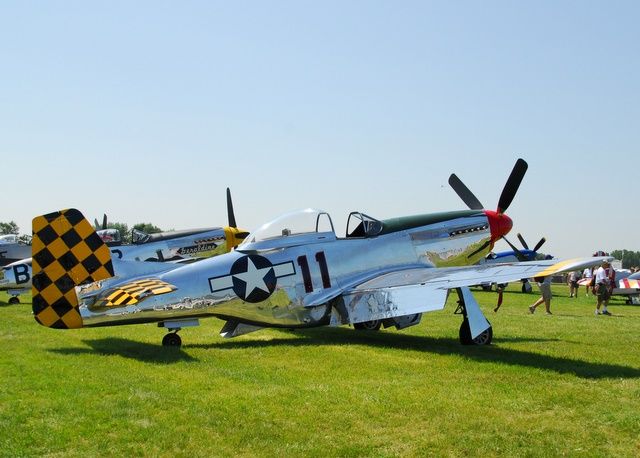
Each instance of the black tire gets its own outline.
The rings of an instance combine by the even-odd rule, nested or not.
[[[474,339],[472,339],[471,334],[469,323],[467,318],[464,318],[459,330],[459,340],[462,345],[489,345],[492,340],[492,327],[490,326],[489,328]]]
[[[162,341],[162,345],[165,346],[172,346],[177,347],[181,346],[181,340],[180,336],[176,333],[168,333],[163,337]]]
[[[493,284],[488,284],[490,285],[481,285],[482,290],[485,291],[492,291],[493,287]]]
[[[459,340],[462,345],[470,345],[474,343],[471,337],[471,333],[469,323],[467,318],[465,317],[462,322],[459,329]]]
[[[380,320],[371,320],[373,321],[368,321],[364,322],[356,323],[353,325],[356,330],[374,331],[378,331],[381,327],[382,323]]]
[[[20,302],[19,298],[14,296],[13,296],[8,299],[8,304],[12,305],[19,304]]]

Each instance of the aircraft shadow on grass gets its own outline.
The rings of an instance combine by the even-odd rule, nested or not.
[[[118,338],[102,338],[104,339],[83,340],[83,343],[92,348],[63,348],[49,350],[52,352],[65,355],[100,354],[105,356],[114,355],[137,360],[142,362],[164,364],[171,364],[179,362],[197,362],[198,360],[188,354],[180,347],[165,347],[154,344],[146,343],[128,339]]]
[[[444,355],[457,354],[478,362],[492,362],[506,365],[528,367],[570,374],[587,379],[618,378],[640,378],[640,369],[626,366],[604,363],[596,363],[574,359],[550,356],[537,353],[505,348],[495,345],[479,347],[475,346],[460,346],[458,338],[438,338],[389,333],[357,332],[347,329],[323,329],[292,330],[292,334],[299,338],[278,338],[265,341],[225,341],[202,345],[198,344],[189,346],[196,348],[225,349],[236,349],[278,346],[350,345],[363,345],[393,349],[418,351]],[[559,339],[521,338],[497,338],[493,341],[498,344],[502,341],[533,342],[555,341]]]
[[[323,328],[290,331],[292,337],[278,338],[267,340],[226,340],[205,344],[188,344],[183,347],[167,347],[121,338],[111,338],[83,340],[90,348],[71,348],[51,349],[52,352],[67,355],[93,354],[116,355],[141,361],[162,364],[171,364],[179,362],[195,362],[199,360],[186,353],[183,349],[195,348],[225,350],[236,350],[266,347],[293,347],[327,345],[363,345],[391,349],[416,351],[445,355],[460,355],[479,363],[488,362],[554,371],[561,374],[573,374],[578,377],[589,379],[618,378],[640,378],[640,369],[616,364],[590,362],[576,359],[557,357],[531,352],[499,347],[499,342],[541,342],[558,341],[559,339],[525,338],[496,338],[497,345],[479,347],[471,346],[460,346],[458,338],[439,338],[380,332],[358,332],[348,329],[333,329]]]

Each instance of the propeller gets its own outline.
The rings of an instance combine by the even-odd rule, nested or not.
[[[518,159],[504,187],[498,202],[497,212],[501,214],[505,212],[511,204],[528,168],[528,164],[522,159]]]
[[[226,191],[227,203],[227,208],[229,225],[230,227],[237,228],[237,226],[233,208],[232,200],[231,195],[230,188],[227,187]]]
[[[546,237],[542,237],[534,247],[531,251],[536,252],[542,247],[546,241]],[[525,240],[519,232],[517,236],[521,243],[523,247],[527,250],[529,250],[529,246],[527,244]]]
[[[535,246],[533,250],[535,252],[537,252],[546,241],[546,238],[544,237],[543,236]]]
[[[507,236],[502,236],[502,239],[510,246],[514,253],[514,254],[519,261],[524,262],[528,260],[526,256],[514,245],[505,237]],[[528,248],[521,238],[519,233],[518,235],[517,233],[518,237],[526,250]]]
[[[451,174],[448,181],[450,185],[458,195],[470,209],[475,210],[481,210],[485,208],[477,198],[459,178],[455,174]]]
[[[103,219],[102,224],[101,226],[96,218],[94,218],[94,226],[96,230],[103,229],[107,229],[107,215],[105,214],[103,214]]]
[[[518,159],[503,189],[499,199],[496,212],[499,214],[504,214],[512,202],[526,172],[528,168],[528,164],[522,159]],[[449,179],[449,183],[454,190],[470,209],[475,210],[481,210],[485,208],[478,199],[460,179],[453,173]]]
[[[467,206],[472,210],[483,210],[488,219],[491,232],[491,239],[488,245],[492,246],[498,239],[503,238],[511,229],[513,224],[510,218],[504,214],[512,202],[528,169],[528,164],[523,159],[519,158],[516,162],[504,186],[499,198],[496,211],[484,210],[484,206],[468,187],[454,174],[451,174],[448,181],[450,185]],[[507,241],[519,258],[524,255],[508,241]],[[470,255],[470,257],[483,250],[487,246],[484,246]]]
[[[227,208],[229,227],[236,230],[231,232],[233,232],[233,239],[237,242],[244,240],[249,234],[249,232],[243,231],[238,231],[237,225],[235,217],[231,195],[230,189],[228,187],[226,191],[227,203]],[[234,242],[234,246],[236,245]]]
[[[528,250],[529,248],[526,242],[520,233],[518,233],[517,236],[521,243],[524,248]]]

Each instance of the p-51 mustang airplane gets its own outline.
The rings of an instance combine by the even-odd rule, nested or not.
[[[522,278],[548,275],[602,261],[594,258],[560,262],[549,261],[473,266],[513,225],[504,213],[511,202],[528,166],[521,158],[516,164],[504,188],[496,211],[484,210],[475,196],[453,174],[450,181],[471,210],[395,218],[381,221],[359,212],[352,212],[348,217],[346,237],[337,238],[330,216],[323,211],[310,209],[285,215],[264,225],[249,235],[235,251],[155,275],[130,278],[104,291],[89,305],[79,305],[74,286],[111,277],[113,269],[109,250],[80,212],[74,209],[60,211],[37,217],[33,221],[33,309],[36,321],[53,329],[155,322],[171,331],[163,339],[164,345],[181,345],[178,329],[197,325],[200,318],[214,316],[226,321],[220,335],[232,337],[266,327],[295,328],[350,324],[357,328],[378,329],[382,325],[401,329],[419,323],[422,313],[444,308],[449,289],[458,290],[459,310],[464,317],[459,334],[462,344],[489,344],[492,338],[492,329],[467,287],[486,281],[505,282]]]

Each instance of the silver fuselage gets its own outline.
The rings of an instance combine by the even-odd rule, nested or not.
[[[84,326],[98,326],[214,316],[220,318],[259,326],[280,327],[308,327],[326,324],[332,300],[339,298],[341,292],[387,272],[418,267],[449,267],[475,264],[491,250],[491,234],[487,218],[481,211],[448,212],[447,218],[434,223],[370,237],[337,238],[334,231],[315,232],[277,237],[268,240],[252,241],[251,235],[236,251],[158,274],[156,278],[177,288],[171,293],[150,296],[133,305],[111,306],[81,305],[81,311]]]

